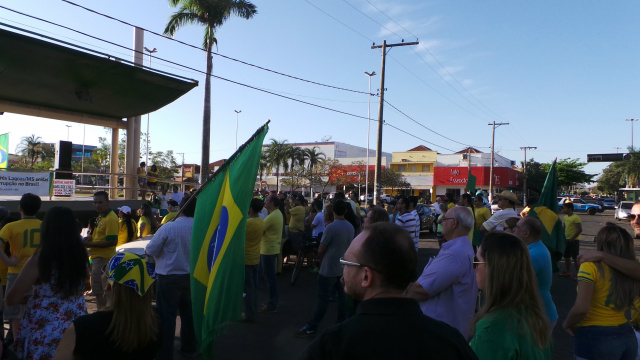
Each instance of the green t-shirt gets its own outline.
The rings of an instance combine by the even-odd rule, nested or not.
[[[503,310],[494,312],[488,315],[476,323],[475,335],[470,344],[477,356],[479,360],[547,360],[551,358],[551,346],[550,344],[544,349],[538,347],[528,324],[522,324],[523,321],[512,312]]]

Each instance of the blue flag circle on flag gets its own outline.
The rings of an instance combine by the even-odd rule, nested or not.
[[[229,215],[228,210],[226,206],[222,206],[221,211],[220,219],[219,223],[210,240],[207,255],[207,261],[208,269],[210,272],[224,243],[225,238],[228,230],[229,220]]]
[[[0,164],[1,164],[7,161],[8,155],[7,151],[4,148],[0,147]]]

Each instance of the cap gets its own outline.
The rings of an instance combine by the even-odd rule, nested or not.
[[[116,209],[120,211],[121,211],[126,214],[131,214],[131,208],[128,206],[123,206]]]
[[[135,254],[126,252],[118,254],[111,258],[108,264],[106,276],[108,281],[112,284],[115,282],[133,289],[142,297],[157,278],[154,264],[147,262],[147,260]]]

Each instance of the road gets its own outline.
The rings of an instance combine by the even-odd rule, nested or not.
[[[306,272],[301,273],[295,286],[290,286],[291,266],[284,266],[282,274],[278,275],[280,302],[278,313],[260,315],[256,323],[246,323],[238,322],[229,326],[227,333],[218,337],[214,346],[214,357],[220,360],[253,359],[257,358],[279,360],[296,359],[309,342],[310,338],[296,338],[295,334],[311,315],[315,305],[317,274]],[[563,360],[573,358],[573,339],[560,326],[575,301],[576,283],[573,279],[554,275],[552,286],[552,295],[559,314],[559,320],[553,334],[553,360]],[[632,233],[630,225],[626,222],[616,222],[613,216],[613,210],[607,210],[603,213],[599,213],[594,216],[579,214],[583,224],[583,238],[581,242],[581,249],[594,249],[593,239],[598,230],[608,221],[615,222]],[[437,254],[437,242],[432,234],[423,231],[421,237],[419,255],[419,267],[424,267],[428,258]],[[335,306],[332,305],[320,327],[320,331],[332,325],[336,319]],[[267,294],[263,288],[260,292],[260,300],[266,300]],[[179,349],[179,329],[176,329],[176,349]],[[640,240],[636,240],[636,253],[640,250]],[[564,270],[563,261],[559,269]],[[176,352],[175,359],[180,359]]]

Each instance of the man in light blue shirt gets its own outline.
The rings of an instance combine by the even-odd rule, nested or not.
[[[190,266],[189,262],[191,239],[196,202],[195,198],[188,202],[189,198],[184,198],[181,204],[182,213],[173,221],[165,224],[159,229],[147,245],[144,252],[155,259],[156,265],[156,271],[158,275],[156,293],[161,326],[160,333],[162,346],[155,359],[173,359],[176,318],[179,312],[181,319],[181,353],[186,356],[195,356],[198,352],[198,347],[195,335],[192,312],[190,285]]]
[[[464,207],[455,207],[448,210],[440,220],[443,227],[443,235],[445,240],[438,255],[430,260],[418,280],[407,288],[406,295],[419,301],[422,312],[433,318],[444,322],[457,329],[467,340],[469,336],[470,328],[475,309],[478,288],[473,267],[474,251],[468,236],[469,232],[474,225],[474,218],[472,213]]]
[[[546,312],[549,319],[551,330],[556,325],[558,318],[557,310],[551,296],[550,290],[552,283],[552,265],[550,253],[541,240],[542,230],[542,224],[538,219],[531,217],[524,217],[519,221],[514,229],[516,235],[522,239],[528,247],[532,263],[538,282],[539,293],[543,301]]]

